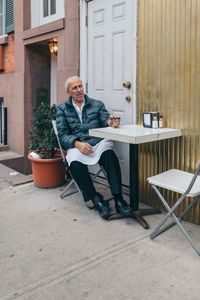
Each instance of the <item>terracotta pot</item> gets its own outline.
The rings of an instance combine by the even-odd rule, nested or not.
[[[65,171],[63,161],[61,157],[52,159],[42,159],[34,158],[29,155],[28,154],[28,158],[32,163],[32,171],[34,184],[38,187],[43,188],[52,188],[60,186],[64,184],[65,180]]]

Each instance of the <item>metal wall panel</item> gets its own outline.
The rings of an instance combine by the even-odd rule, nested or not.
[[[147,177],[166,170],[170,168],[177,168],[191,172],[193,172],[197,163],[200,159],[200,56],[199,52],[200,46],[200,0],[138,0],[138,64],[137,103],[138,123],[142,122],[142,112],[147,111],[159,111],[164,113],[166,126],[182,129],[183,137],[139,146],[140,148],[140,196],[143,201],[154,206],[160,205],[151,189],[146,182]],[[198,205],[189,213],[188,220],[200,224],[200,209]],[[174,201],[174,195],[169,194],[170,201]]]

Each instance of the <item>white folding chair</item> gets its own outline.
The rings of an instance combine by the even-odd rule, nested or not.
[[[152,186],[157,195],[164,205],[168,212],[167,213],[160,224],[154,229],[150,236],[153,239],[164,232],[170,228],[174,225],[177,224],[180,229],[195,251],[200,257],[200,251],[192,239],[183,227],[182,222],[184,216],[188,211],[196,202],[200,200],[199,195],[200,197],[200,178],[199,174],[200,170],[200,163],[199,163],[194,174],[176,169],[172,169],[160,174],[147,178],[147,180]],[[159,189],[159,188],[164,189],[181,194],[180,196],[172,207],[169,206],[167,199],[164,198]],[[181,208],[178,216],[175,215],[175,209],[181,206],[186,197],[190,197],[191,201],[186,208],[181,210]],[[173,218],[173,222],[169,224],[165,225],[166,222],[170,216]]]
[[[61,198],[64,198],[69,196],[75,193],[80,192],[80,193],[82,197],[82,193],[77,184],[73,178],[69,170],[68,165],[66,158],[66,155],[65,155],[60,142],[59,138],[56,124],[56,120],[52,120],[52,123],[53,127],[58,143],[59,147],[62,157],[66,172],[67,175],[67,171],[68,172],[71,178],[70,182],[67,185],[64,190],[60,195]],[[94,176],[92,180],[93,180],[94,183],[98,177],[102,172],[105,177],[107,180],[107,177],[105,171],[102,166],[99,165],[99,169],[95,175]],[[75,190],[69,191],[68,191],[72,184],[76,185],[75,186]],[[90,206],[90,203],[84,201],[84,203],[88,206]]]

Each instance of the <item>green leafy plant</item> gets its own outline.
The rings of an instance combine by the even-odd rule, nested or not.
[[[56,105],[50,106],[46,103],[41,102],[41,104],[33,109],[33,114],[32,129],[29,135],[30,141],[29,147],[29,151],[33,151],[40,155],[40,157],[46,159],[55,157],[56,151],[58,149],[58,145],[56,137],[53,128],[52,124],[52,120],[55,119],[56,115]]]

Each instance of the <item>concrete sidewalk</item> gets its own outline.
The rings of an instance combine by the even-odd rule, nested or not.
[[[59,198],[61,188],[51,189],[39,189],[31,183],[18,186],[6,185],[1,188],[0,197],[0,300],[16,299],[23,300],[77,300],[81,299],[98,300],[105,300],[109,299],[120,300],[162,300],[166,299],[175,300],[195,300],[200,298],[200,258],[196,254],[176,226],[171,229],[163,235],[152,241],[149,237],[151,230],[161,219],[162,215],[147,216],[151,229],[146,231],[132,219],[109,221],[102,220],[96,212],[85,207],[81,201],[80,195],[76,194],[63,200]],[[185,227],[191,231],[194,238],[199,241],[200,227],[186,222]],[[103,186],[98,185],[98,190],[107,193]]]
[[[10,185],[15,186],[23,184],[30,182],[32,182],[32,174],[30,175],[24,175],[4,165],[0,163],[0,192],[3,187],[8,186]],[[2,152],[0,153],[1,155],[2,153]]]

